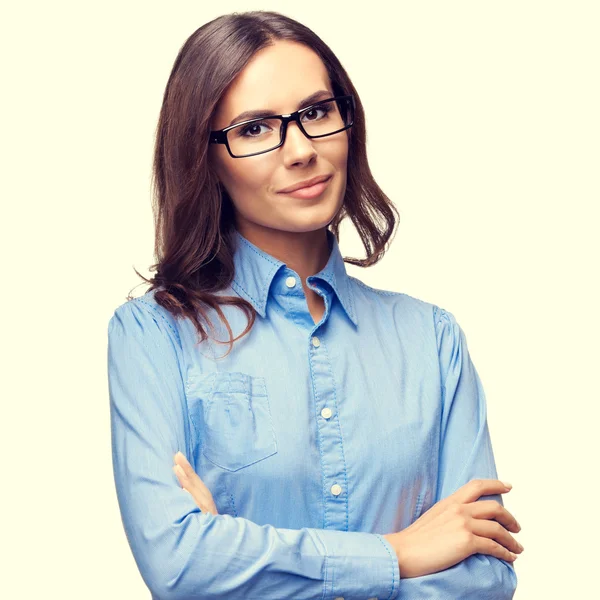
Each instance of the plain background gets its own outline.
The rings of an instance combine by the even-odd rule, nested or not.
[[[27,2],[4,11],[2,43],[2,139],[4,342],[2,445],[4,481],[2,597],[14,599],[56,596],[66,599],[149,598],[122,529],[112,474],[106,356],[108,319],[139,280],[132,267],[147,276],[154,257],[149,184],[153,136],[166,82],[178,50],[193,30],[222,13],[255,9],[278,10],[308,25],[335,51],[355,84],[366,109],[369,161],[377,181],[399,209],[402,221],[385,260],[367,270],[347,265],[349,273],[374,286],[410,294],[453,311],[466,334],[471,355],[486,390],[489,422],[499,477],[514,484],[504,503],[524,527],[517,537],[526,548],[515,564],[519,580],[517,600],[589,597],[596,585],[599,529],[596,515],[598,462],[598,228],[600,189],[600,4],[595,1],[364,2],[353,7],[346,2],[279,2]],[[364,256],[353,229],[345,228],[340,244],[344,256]]]

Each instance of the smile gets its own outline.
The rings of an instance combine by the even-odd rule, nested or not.
[[[332,178],[331,176],[330,178],[322,182],[313,185],[308,187],[301,188],[292,192],[280,192],[280,193],[294,197],[301,198],[313,198],[317,197],[322,194],[329,184]]]

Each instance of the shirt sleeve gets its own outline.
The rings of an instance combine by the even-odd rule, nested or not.
[[[438,483],[435,502],[447,497],[471,480],[476,478],[493,479],[498,478],[487,421],[486,400],[482,384],[468,352],[466,337],[452,313],[434,306],[434,321],[439,359],[442,390],[442,415]],[[401,579],[398,598],[402,600],[482,600],[509,600],[513,597],[517,584],[517,578],[512,563],[484,554],[477,553],[468,557],[456,565],[440,572],[414,578]],[[494,499],[504,506],[501,495],[481,496],[479,500]]]
[[[336,600],[371,599],[388,600],[396,597],[399,583],[398,563],[392,547],[380,534],[306,528],[296,530],[257,524],[245,518],[201,512],[189,494],[182,490],[172,469],[174,456],[178,449],[190,456],[190,440],[184,380],[181,368],[182,349],[175,321],[167,310],[162,311],[137,298],[118,307],[109,321],[107,355],[113,471],[120,512],[127,540],[143,580],[155,599],[255,599]]]

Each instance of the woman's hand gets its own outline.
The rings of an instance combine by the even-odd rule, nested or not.
[[[179,451],[174,456],[174,464],[173,469],[178,479],[180,484],[185,491],[189,492],[196,503],[203,512],[209,512],[215,515],[218,514],[211,492],[197,474],[184,455]]]
[[[522,529],[514,517],[497,501],[477,501],[482,495],[501,494],[511,490],[503,482],[493,479],[474,479],[463,486],[454,493],[435,504],[410,526],[400,532],[384,535],[397,553],[401,578],[412,578],[441,571],[455,565],[472,554],[479,553],[487,554],[506,561],[514,561],[523,548],[507,531],[518,532]]]

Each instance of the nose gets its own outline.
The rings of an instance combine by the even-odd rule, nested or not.
[[[301,162],[305,163],[311,160],[317,154],[313,144],[313,141],[304,134],[296,122],[292,121],[288,123],[284,144],[282,148],[285,162],[292,164],[297,162]]]

